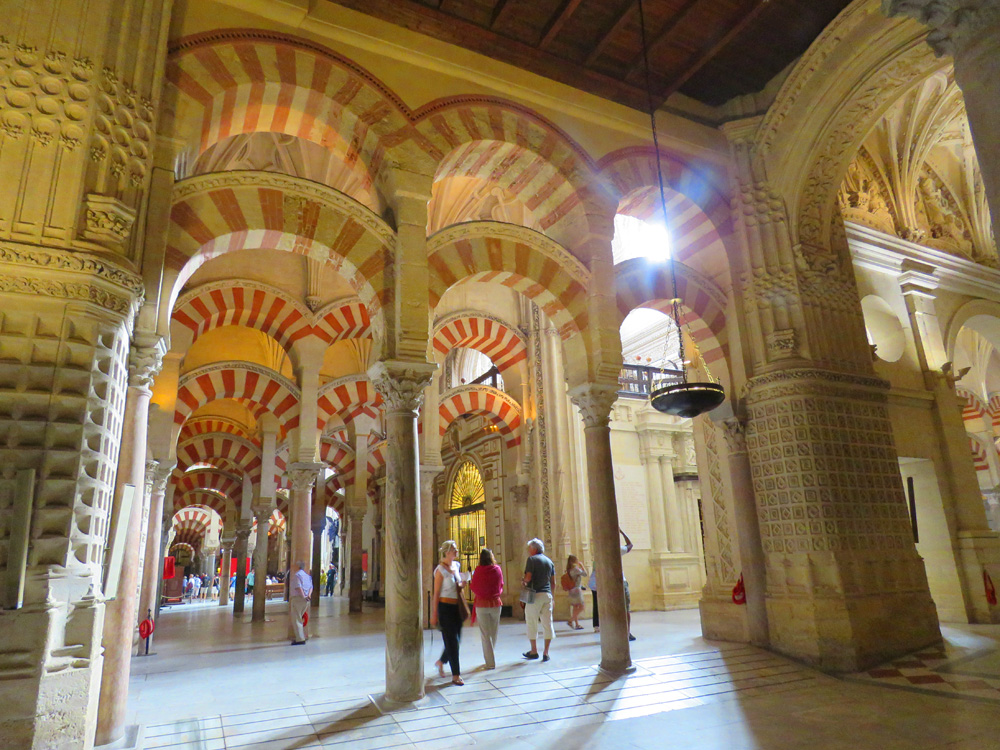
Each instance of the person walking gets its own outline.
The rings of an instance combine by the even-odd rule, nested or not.
[[[593,608],[592,618],[594,633],[600,633],[598,597],[597,591],[596,564],[591,569],[588,586],[592,594]]]
[[[533,592],[532,601],[525,604],[525,616],[530,649],[522,655],[529,660],[538,659],[537,640],[539,625],[543,629],[544,649],[541,660],[545,662],[550,660],[549,652],[551,640],[554,638],[552,600],[555,583],[555,568],[553,563],[544,553],[544,544],[540,539],[534,538],[527,543],[529,555],[526,562],[522,585]]]
[[[631,632],[630,592],[628,581],[624,573],[624,563],[623,565],[623,582],[625,598],[628,636],[628,641],[635,641],[636,637]],[[625,543],[626,544],[620,546],[620,552],[623,557],[633,550],[633,543],[623,530],[618,529]]]
[[[325,596],[333,596],[337,573],[336,568],[333,564],[330,564],[326,573],[325,588]]]
[[[472,619],[479,626],[486,669],[495,669],[495,648],[502,606],[501,595],[504,588],[503,574],[501,569],[496,563],[494,555],[490,549],[484,548],[481,552],[478,566],[472,576],[470,587],[475,597]]]
[[[289,610],[292,645],[303,645],[307,639],[303,619],[309,606],[312,589],[312,578],[306,571],[304,562],[300,561],[295,564],[295,573],[290,582]]]
[[[566,570],[563,576],[562,584],[568,595],[569,602],[571,606],[571,612],[568,624],[571,629],[582,630],[583,626],[579,622],[579,616],[584,611],[583,590],[583,583],[588,573],[575,555],[568,555]]]
[[[440,626],[444,646],[441,657],[436,663],[440,676],[445,677],[444,665],[449,663],[452,673],[452,683],[456,685],[465,685],[461,675],[459,652],[462,623],[459,608],[459,597],[463,595],[460,565],[457,559],[459,553],[455,540],[447,540],[441,546],[439,552],[440,561],[435,570],[430,624],[432,628]]]

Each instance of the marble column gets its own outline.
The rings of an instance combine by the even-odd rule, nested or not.
[[[425,628],[429,627],[430,602],[433,591],[433,572],[436,562],[436,553],[433,529],[435,508],[433,487],[435,480],[444,467],[440,465],[431,465],[421,464],[420,469],[420,509],[422,576],[422,598],[423,624]]]
[[[158,609],[157,597],[163,572],[163,528],[162,517],[164,513],[164,500],[166,495],[168,481],[175,465],[171,463],[158,462],[152,473],[152,486],[150,496],[150,507],[148,519],[148,529],[144,554],[143,579],[137,615],[139,621],[145,619],[148,611],[153,610],[155,615]]]
[[[224,607],[228,606],[229,602],[229,591],[231,579],[232,559],[232,555],[234,544],[233,540],[223,540],[220,545],[221,556],[220,575],[219,606]]]
[[[425,362],[393,362],[378,362],[369,371],[370,379],[383,397],[387,444],[385,501],[387,574],[386,579],[386,700],[399,702],[412,702],[424,696],[421,577],[420,478],[417,433],[417,413],[436,366]]]
[[[175,485],[169,481],[170,477],[168,475],[164,504],[160,521],[160,541],[159,558],[162,562],[167,556],[167,544],[172,525],[174,513],[173,504],[173,497],[175,489]],[[154,606],[155,617],[159,617],[162,599],[164,581],[161,570],[157,582]]]
[[[233,615],[242,614],[245,610],[246,576],[246,564],[248,552],[248,541],[251,530],[250,523],[241,523],[237,528],[235,537],[234,550],[237,561],[236,579],[233,604]]]
[[[257,533],[256,542],[253,557],[254,581],[252,615],[251,622],[256,623],[261,623],[265,621],[266,586],[268,547],[268,536],[271,518],[274,508],[274,501],[270,498],[262,498],[252,506],[257,523]]]
[[[883,0],[883,9],[890,15],[906,15],[928,26],[930,30],[927,40],[937,56],[949,55],[953,58],[955,80],[961,90],[992,216],[1000,216],[1000,110],[996,104],[1000,99],[1000,4],[994,0]]]
[[[299,561],[308,566],[311,558],[312,533],[311,529],[312,501],[312,492],[318,475],[326,466],[320,463],[294,463],[288,466],[286,473],[292,483],[291,500],[291,558],[289,562],[290,569],[294,570]]]
[[[640,438],[641,460],[645,468],[648,491],[648,501],[651,546],[654,553],[660,553],[674,550],[668,544],[667,523],[664,511],[664,492],[658,456],[653,453],[651,447],[648,443],[652,442],[652,434],[640,432]]]
[[[658,457],[658,461],[662,488],[669,548],[672,553],[685,552],[683,515],[677,499],[677,495],[673,472],[673,466],[671,462],[671,457],[663,455]]]
[[[753,479],[747,448],[745,422],[741,419],[734,417],[722,421],[729,454],[729,464],[735,520],[746,596],[747,618],[750,641],[754,646],[767,647],[770,641],[766,601],[766,563],[761,539],[757,508],[753,487]]]
[[[152,383],[162,361],[162,350],[151,340],[146,346],[133,346],[129,361],[129,384],[127,392],[117,476],[115,485],[114,530],[110,538],[114,539],[120,524],[126,527],[124,552],[116,597],[106,605],[103,636],[104,664],[102,675],[96,740],[99,745],[114,742],[124,735],[133,634],[136,627],[137,577],[140,546],[142,511],[142,493],[145,482],[148,415]],[[121,505],[124,492],[129,484],[134,490],[133,501],[127,511]]]
[[[318,608],[322,592],[320,582],[322,573],[325,567],[322,557],[323,541],[323,536],[326,526],[326,506],[321,497],[315,497],[311,509],[312,548],[311,553],[311,568],[313,584],[313,590],[311,598],[311,608]]]
[[[362,612],[362,582],[363,523],[367,506],[368,470],[368,450],[369,432],[364,429],[367,425],[360,421],[356,424],[355,437],[355,469],[354,480],[345,500],[345,504],[348,522],[349,548],[348,592],[349,602],[349,612]]]
[[[611,409],[617,398],[617,384],[583,384],[570,390],[570,397],[580,410],[584,423],[585,445],[591,519],[593,532],[598,583],[598,601],[601,617],[601,668],[611,673],[622,673],[631,668],[619,534],[619,522],[614,483],[609,421]]]

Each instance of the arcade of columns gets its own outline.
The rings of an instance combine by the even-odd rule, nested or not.
[[[658,606],[669,606],[669,589],[699,552],[682,523],[661,423],[619,401],[620,323],[633,308],[669,305],[667,273],[639,259],[613,265],[611,249],[615,213],[649,218],[654,174],[639,117],[617,127],[571,106],[553,110],[559,126],[515,99],[527,95],[512,84],[507,97],[452,95],[407,103],[381,80],[399,80],[399,62],[298,19],[306,37],[287,35],[282,14],[218,31],[211,7],[175,19],[166,0],[66,1],[52,20],[48,4],[12,2],[0,48],[0,400],[0,503],[5,589],[0,624],[0,734],[27,748],[90,747],[122,736],[135,625],[159,600],[161,563],[176,509],[210,507],[223,519],[222,560],[245,558],[255,522],[254,566],[266,569],[270,519],[287,517],[291,560],[310,560],[318,508],[335,505],[347,522],[351,608],[359,609],[363,513],[377,498],[384,544],[387,699],[406,702],[423,696],[422,616],[443,467],[442,436],[487,423],[501,446],[503,513],[522,536],[540,533],[559,553],[588,548],[600,574],[601,666],[614,672],[629,668],[612,442],[634,421],[647,495]],[[751,103],[719,131],[666,115],[664,149],[675,258],[686,317],[708,369],[726,385],[729,401],[694,425],[704,515],[707,576],[700,603],[705,636],[758,643],[828,669],[855,670],[939,640],[938,615],[910,524],[897,457],[923,455],[935,465],[960,618],[981,623],[997,619],[980,594],[982,569],[1000,563],[1000,547],[986,520],[951,372],[953,310],[941,304],[934,268],[903,260],[898,293],[920,382],[902,392],[866,343],[866,325],[852,262],[860,231],[837,196],[866,135],[901,97],[952,65],[977,150],[985,201],[1000,212],[1000,112],[1000,3],[982,0],[858,0],[830,25],[759,112]],[[483,352],[515,388],[444,382],[440,365],[460,346]],[[223,153],[237,138],[251,153],[272,136],[302,158],[243,159]],[[105,590],[105,551],[119,538],[124,559],[116,593]],[[918,447],[905,422],[923,419],[935,448]],[[742,573],[748,606],[734,605],[729,592]],[[257,575],[253,619],[263,619],[263,575]],[[506,552],[515,567],[521,541],[508,535]],[[539,80],[539,89],[564,98],[569,89]],[[230,18],[235,0],[215,9]]]

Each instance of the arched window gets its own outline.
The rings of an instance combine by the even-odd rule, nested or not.
[[[465,461],[458,469],[454,477],[448,506],[450,535],[457,543],[463,570],[470,571],[476,567],[481,549],[486,546],[486,533],[485,489],[481,473],[473,462]]]

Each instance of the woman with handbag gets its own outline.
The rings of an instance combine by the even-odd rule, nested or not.
[[[475,596],[473,618],[474,624],[478,619],[486,669],[495,669],[495,658],[494,651],[496,643],[502,603],[500,596],[503,592],[504,584],[502,569],[497,565],[492,550],[484,548],[481,552],[479,564],[472,576],[470,587]]]
[[[579,622],[579,616],[584,611],[583,590],[583,584],[588,575],[585,569],[575,555],[568,555],[566,570],[562,577],[561,586],[568,594],[568,599],[571,606],[571,612],[568,622],[569,628],[582,631],[583,627]]]
[[[464,583],[461,579],[460,564],[457,559],[458,549],[454,540],[448,540],[442,544],[439,551],[440,561],[434,572],[434,585],[431,612],[431,627],[440,626],[444,647],[441,657],[436,663],[440,676],[445,677],[444,665],[449,663],[452,673],[452,683],[456,685],[464,685],[460,671],[459,650],[462,625],[465,619],[462,615]],[[466,606],[465,610],[466,616],[468,611]]]

